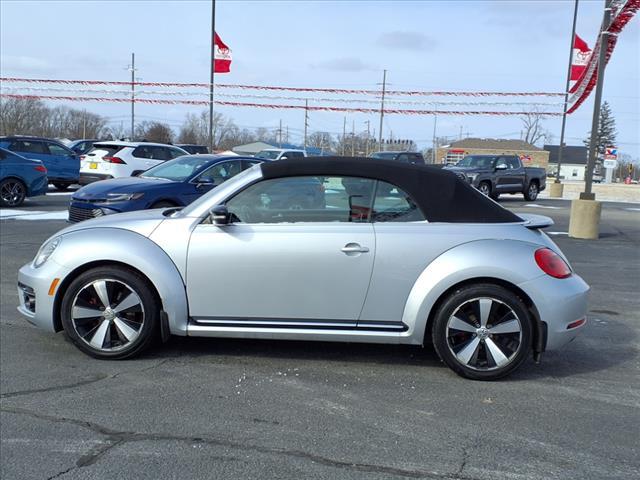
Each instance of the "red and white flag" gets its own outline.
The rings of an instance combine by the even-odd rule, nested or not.
[[[583,74],[592,52],[585,41],[583,40],[576,34],[574,38],[573,51],[570,80],[573,81],[579,80]]]
[[[223,42],[217,33],[214,33],[214,73],[230,73],[230,66],[232,59],[231,51],[227,45]]]

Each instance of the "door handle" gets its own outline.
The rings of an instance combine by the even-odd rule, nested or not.
[[[346,254],[359,253],[365,253],[369,252],[369,248],[367,247],[363,247],[356,243],[347,243],[341,250],[342,252]]]

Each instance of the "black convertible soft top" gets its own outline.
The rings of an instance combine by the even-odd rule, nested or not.
[[[485,196],[453,173],[433,166],[405,164],[393,161],[356,157],[336,157],[330,156],[280,160],[260,164],[264,179],[298,176],[342,176],[367,178],[384,181],[394,185],[405,191],[414,200],[429,222],[476,223],[493,223],[522,222],[522,219]]]

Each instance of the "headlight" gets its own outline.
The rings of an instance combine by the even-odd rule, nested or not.
[[[479,173],[466,173],[467,177],[469,178],[471,182],[476,181],[474,180],[478,177]]]
[[[123,202],[124,201],[136,200],[143,197],[145,193],[126,193],[122,194],[118,193],[108,193],[107,196],[107,203]]]
[[[38,268],[44,264],[52,254],[61,242],[62,237],[55,237],[42,245],[33,261],[33,267]]]

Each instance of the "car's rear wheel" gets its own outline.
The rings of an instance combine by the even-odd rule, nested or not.
[[[538,184],[535,182],[531,182],[528,186],[527,190],[524,192],[524,196],[527,201],[532,201],[536,200],[538,196],[539,190]]]
[[[57,182],[53,182],[54,187],[58,190],[61,191],[65,191],[69,188],[70,184],[68,183]]]
[[[18,207],[23,203],[26,196],[26,186],[22,181],[13,178],[9,178],[0,182],[0,206],[5,207]]]
[[[66,334],[79,349],[94,357],[104,359],[121,359],[133,357],[149,347],[158,333],[160,311],[159,304],[148,281],[137,272],[125,268],[115,267],[99,267],[83,273],[70,284],[64,295],[61,307],[62,323]]]
[[[434,319],[432,336],[435,349],[442,360],[458,374],[466,378],[482,380],[494,380],[508,375],[520,366],[526,359],[531,351],[532,325],[530,313],[520,298],[504,287],[492,284],[476,284],[463,287],[450,294],[443,302],[439,308]]]

